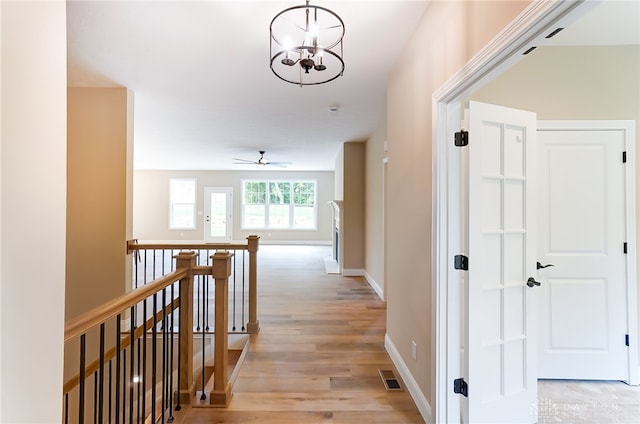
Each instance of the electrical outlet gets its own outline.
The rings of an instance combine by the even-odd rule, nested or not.
[[[415,361],[417,361],[417,345],[415,341],[411,341],[411,351],[412,359]]]

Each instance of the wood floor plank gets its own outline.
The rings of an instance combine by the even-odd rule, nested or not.
[[[260,378],[248,377],[239,377],[233,389],[237,392],[252,393],[276,393],[290,392],[294,389],[306,393],[329,392],[331,389],[330,377],[325,376],[321,377],[317,376],[309,377],[291,377],[276,376],[272,377],[264,377]]]
[[[368,392],[341,392],[311,393],[300,392],[278,393],[245,393],[239,392],[234,394],[233,400],[228,410],[257,411],[372,411],[392,411],[393,409],[387,397],[383,395],[373,395]]]
[[[386,325],[386,306],[363,278],[325,274],[324,258],[329,252],[323,247],[296,246],[292,249],[280,246],[261,246],[259,253],[259,294],[258,317],[260,321],[260,332],[250,337],[250,349],[239,371],[230,405],[225,410],[193,408],[185,414],[185,423],[208,424],[218,423],[287,424],[424,424],[408,391],[394,392],[387,391],[379,375],[378,369],[394,369],[391,360],[384,348]]]

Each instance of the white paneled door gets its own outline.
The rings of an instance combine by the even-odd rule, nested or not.
[[[232,219],[233,213],[232,192],[232,188],[206,187],[204,195],[205,205],[205,243],[230,243],[232,240]]]
[[[553,264],[538,271],[541,284],[538,295],[539,342],[538,357],[538,378],[627,380],[628,374],[627,347],[625,343],[627,324],[627,282],[624,246],[626,230],[625,199],[625,173],[623,161],[623,152],[625,145],[624,130],[543,130],[538,133],[539,151],[539,222],[538,259],[542,266]]]
[[[536,281],[536,190],[535,186],[536,162],[536,113],[528,112],[474,102],[469,103],[468,219],[469,249],[468,309],[466,339],[468,397],[462,402],[463,420],[467,423],[536,423],[536,404],[537,400],[535,296],[540,289]]]

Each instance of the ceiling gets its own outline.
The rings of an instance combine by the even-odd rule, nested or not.
[[[335,12],[345,21],[344,56],[346,66],[344,76],[326,84],[302,87],[284,82],[274,76],[269,67],[269,23],[276,13],[303,1],[182,1],[160,2],[134,1],[87,1],[68,1],[67,11],[68,41],[68,77],[70,86],[124,86],[134,91],[134,168],[140,169],[228,170],[265,169],[257,165],[234,165],[234,158],[259,159],[258,150],[266,150],[266,158],[271,161],[291,163],[286,170],[332,170],[341,144],[347,141],[364,141],[370,136],[385,113],[386,80],[389,72],[427,7],[429,1],[312,1]],[[638,44],[638,0],[626,1],[607,1],[560,33],[549,42],[555,44]],[[328,111],[333,105],[338,111]]]

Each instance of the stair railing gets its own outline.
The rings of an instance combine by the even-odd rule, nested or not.
[[[203,341],[201,346],[194,347],[194,287],[197,276],[212,276],[215,286],[215,359],[213,363],[213,386],[207,400],[211,406],[227,406],[231,397],[231,387],[227,370],[229,278],[232,273],[232,253],[225,251],[216,251],[210,258],[211,265],[197,265],[198,253],[191,251],[179,251],[175,256],[175,267],[171,272],[137,287],[130,292],[68,322],[65,329],[65,350],[78,352],[78,374],[66,382],[63,389],[63,422],[125,423],[130,422],[173,422],[175,412],[195,399],[197,376],[202,375],[202,397],[205,393],[204,375],[206,351],[204,328],[200,333]],[[255,303],[249,306],[248,332],[256,332],[260,330],[257,318],[256,271],[258,237],[250,236],[245,247],[249,254],[249,296]],[[147,245],[138,245],[130,250],[135,251]]]

